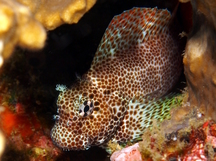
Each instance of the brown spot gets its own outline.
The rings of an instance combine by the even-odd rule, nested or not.
[[[106,90],[105,89],[104,94],[110,94],[110,90]]]
[[[94,107],[93,111],[94,110],[95,111],[99,111],[99,107]]]
[[[113,129],[113,125],[111,125],[110,124],[109,129]]]
[[[135,110],[134,113],[135,116],[137,114],[137,110]]]
[[[95,94],[89,94],[89,98],[92,99],[93,99],[94,95]]]
[[[116,121],[118,121],[118,117],[115,116],[114,119]]]
[[[123,107],[121,111],[124,112],[125,111],[125,107]]]
[[[64,109],[67,107],[64,105],[61,107]]]
[[[78,122],[78,126],[81,127],[82,127],[82,123],[80,122]]]
[[[82,130],[78,130],[78,134],[82,134]]]
[[[75,144],[75,142],[72,142],[71,145],[73,148]]]
[[[75,123],[73,121],[71,125],[73,128],[75,125]]]
[[[90,124],[89,121],[86,121],[86,125],[89,125]]]
[[[100,105],[100,104],[97,100],[95,103],[94,101],[94,106],[96,106]]]
[[[87,96],[88,94],[87,93],[83,93],[83,96]]]
[[[103,133],[100,133],[99,136],[103,136]]]
[[[125,105],[126,103],[125,99],[123,102],[122,100],[122,105]]]
[[[115,115],[117,111],[116,108],[113,108],[113,112]]]
[[[121,117],[121,113],[119,111],[117,114],[118,117]]]

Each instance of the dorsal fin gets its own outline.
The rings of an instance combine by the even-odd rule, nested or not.
[[[168,10],[164,9],[159,9],[155,8],[135,8],[126,11],[121,14],[114,17],[107,28],[98,48],[92,63],[92,67],[97,66],[97,64],[112,58],[119,51],[128,50],[132,45],[136,45],[148,41],[150,36],[157,35],[158,33],[163,31],[163,28],[167,27],[168,24],[171,17],[171,15]]]

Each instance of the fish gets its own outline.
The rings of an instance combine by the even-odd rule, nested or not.
[[[57,101],[58,108],[55,123],[51,131],[51,138],[55,145],[65,150],[86,150],[93,146],[101,146],[111,141],[122,143],[133,140],[142,135],[145,129],[152,125],[152,119],[162,120],[168,117],[170,109],[169,105],[164,107],[160,100],[165,97],[178,81],[182,71],[182,51],[179,42],[178,32],[171,28],[172,15],[167,9],[160,9],[156,8],[135,8],[125,11],[121,14],[114,17],[111,21],[104,34],[93,59],[89,70],[69,88],[63,85],[57,85],[56,90],[60,91]]]

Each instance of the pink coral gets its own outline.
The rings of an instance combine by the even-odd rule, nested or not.
[[[110,160],[113,161],[134,161],[134,160],[138,161],[142,161],[142,159],[140,151],[138,150],[139,146],[139,144],[137,143],[133,145],[123,149],[119,151],[114,152],[111,157]]]

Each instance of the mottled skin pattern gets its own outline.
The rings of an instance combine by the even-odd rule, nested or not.
[[[59,114],[51,133],[52,140],[58,146],[64,149],[73,150],[87,149],[92,146],[101,145],[111,140],[122,142],[132,140],[141,135],[144,129],[150,125],[153,118],[161,120],[167,117],[170,108],[163,108],[157,104],[158,99],[167,93],[176,83],[180,75],[182,67],[181,56],[181,52],[178,46],[178,42],[169,29],[171,14],[166,10],[162,10],[155,8],[134,8],[114,17],[106,30],[93,60],[90,70],[84,75],[82,79],[73,84],[70,89],[64,89],[63,86],[58,86],[60,93],[57,102]],[[88,110],[91,104],[93,110]]]

